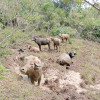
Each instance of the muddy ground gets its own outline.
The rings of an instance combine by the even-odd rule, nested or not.
[[[0,100],[100,100],[100,50],[100,44],[93,42],[85,40],[79,39],[72,39],[72,44],[69,44],[65,42],[60,44],[62,45],[60,47],[60,52],[58,52],[55,50],[53,50],[53,44],[51,44],[51,50],[48,51],[48,47],[46,46],[42,46],[42,51],[39,53],[30,52],[27,48],[27,45],[30,44],[34,46],[38,47],[35,43],[31,41],[27,41],[23,43],[15,45],[11,47],[8,48],[11,49],[11,54],[9,55],[4,56],[0,58],[2,62],[2,63],[5,67],[10,69],[10,72],[4,72],[3,75],[7,79],[0,79]],[[29,55],[33,55],[39,57],[44,63],[43,74],[41,86],[38,87],[37,85],[35,86],[30,83],[27,79],[22,79],[19,77],[19,73],[18,69],[21,65],[21,63],[17,58],[21,56],[27,56]],[[75,58],[73,58],[73,64],[68,68],[70,69],[66,69],[66,66],[62,66],[56,63],[57,59],[62,53],[71,51],[72,50],[73,50],[77,52],[77,54]],[[18,53],[18,48],[24,48],[25,50],[25,52],[21,54]]]

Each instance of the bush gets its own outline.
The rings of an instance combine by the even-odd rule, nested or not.
[[[74,37],[77,32],[76,29],[72,29],[71,27],[60,26],[62,27],[57,27],[59,28],[55,27],[52,29],[51,28],[51,32],[50,30],[51,35],[55,36],[59,34],[60,33],[65,34],[69,34],[71,36],[69,37]]]
[[[26,34],[18,30],[10,28],[11,27],[6,27],[8,28],[2,29],[2,39],[5,39],[8,35],[12,34],[3,44],[3,46],[6,46],[10,44],[16,43],[16,41],[20,40],[22,37],[26,35]]]
[[[84,29],[81,34],[82,37],[87,39],[100,42],[100,26],[94,26],[94,28],[88,28],[90,29],[86,28]]]
[[[0,28],[4,27],[3,26],[3,25],[0,21]]]
[[[51,29],[50,32],[51,35],[56,36],[60,33],[59,28],[55,27]]]

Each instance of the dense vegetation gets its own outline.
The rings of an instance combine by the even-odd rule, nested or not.
[[[71,1],[65,3],[61,2],[56,2],[49,0],[38,0],[40,1],[34,0],[8,0],[1,0],[0,13],[0,26],[1,32],[0,37],[0,41],[7,37],[7,36],[11,34],[11,36],[10,38],[6,40],[5,44],[3,42],[3,45],[7,45],[10,43],[10,44],[15,43],[20,40],[23,36],[26,37],[35,33],[43,33],[55,36],[59,34],[60,33],[67,33],[71,35],[72,36],[80,36],[87,39],[96,41],[100,42],[100,11],[97,10],[91,7],[92,8],[82,8],[81,5],[75,4]]]

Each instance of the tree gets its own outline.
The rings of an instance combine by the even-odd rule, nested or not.
[[[84,0],[84,1],[96,9],[100,11],[100,7],[98,6],[97,2],[93,2],[93,4],[86,0]],[[94,1],[95,0],[93,0],[93,1]]]
[[[72,0],[74,3],[82,5],[83,3],[87,3],[96,9],[100,11],[100,8],[97,1],[99,0],[93,1],[95,0],[91,0],[94,2],[92,3],[88,1],[90,0]],[[69,2],[71,0],[61,0],[64,2]]]

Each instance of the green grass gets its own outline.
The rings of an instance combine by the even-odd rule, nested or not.
[[[95,81],[93,81],[93,77],[89,71],[85,71],[87,72],[82,73],[82,77],[84,80],[86,84],[91,84]]]
[[[83,66],[89,70],[93,70],[98,73],[100,73],[100,69],[97,67],[90,65],[85,64],[87,65]]]
[[[98,67],[87,64],[85,64],[84,67],[85,69],[83,73],[82,72],[82,77],[87,84],[91,84],[95,82],[96,76],[95,78],[95,74],[100,74],[100,69]]]
[[[100,100],[100,93],[96,93],[96,94],[91,91],[86,92],[94,99],[92,100]]]
[[[0,48],[0,56],[2,56],[6,55],[11,54],[11,50],[9,49],[4,49],[6,48],[2,49],[4,48]]]
[[[6,77],[3,77],[3,72],[9,72],[11,70],[4,68],[4,67],[0,62],[0,79],[6,79]]]

